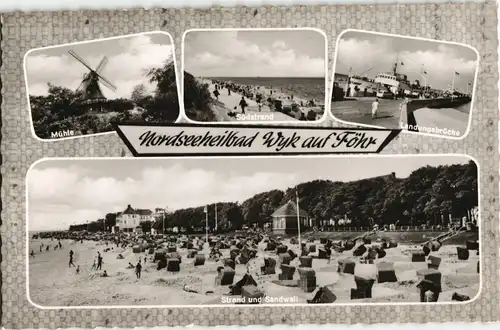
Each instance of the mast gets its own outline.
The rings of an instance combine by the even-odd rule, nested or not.
[[[397,76],[397,70],[399,59],[399,54],[398,52],[396,59],[396,60],[393,67],[393,75],[396,76]]]
[[[298,232],[298,243],[300,248],[301,246],[301,239],[300,224],[301,226],[300,219],[300,210],[299,203],[298,190],[296,186],[296,202],[297,214]]]
[[[454,85],[455,87],[455,78],[456,72],[454,67],[453,72],[452,82],[451,89],[451,95],[452,93],[451,97],[453,101],[455,89]]]
[[[167,211],[166,206],[164,210],[163,208],[162,217],[162,235],[166,234],[165,233],[165,227],[166,213],[166,209]]]
[[[208,206],[205,206],[206,222],[206,242],[208,245]]]
[[[215,231],[217,231],[217,226],[218,228],[217,221],[217,203],[215,203]]]

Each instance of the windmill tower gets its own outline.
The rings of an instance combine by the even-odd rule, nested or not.
[[[74,58],[87,68],[90,72],[85,73],[82,81],[76,91],[77,93],[81,94],[80,104],[90,112],[100,112],[105,111],[107,100],[102,91],[100,85],[102,85],[114,92],[116,91],[117,87],[107,79],[101,75],[101,73],[108,61],[107,57],[103,57],[95,70],[90,67],[91,66],[72,50],[67,51]]]

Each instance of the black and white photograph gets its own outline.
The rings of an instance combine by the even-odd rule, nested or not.
[[[26,85],[30,108],[34,134],[38,139],[57,139],[111,132],[113,122],[157,123],[168,123],[175,122],[179,115],[180,104],[177,83],[173,43],[170,34],[163,32],[152,32],[69,44],[30,50],[24,58]]]
[[[327,41],[324,32],[314,29],[291,28],[289,29],[228,29],[188,30],[184,35],[182,49],[183,58],[184,104],[187,118],[196,122],[274,122],[317,121],[325,116],[327,69]]]
[[[335,119],[347,123],[365,126],[397,129],[450,138],[461,138],[467,134],[471,118],[472,103],[479,58],[476,49],[466,45],[440,41],[356,30],[345,30],[339,37],[337,42],[331,102],[331,112]]]
[[[28,297],[34,305],[49,308],[92,306],[167,306],[265,304],[343,304],[461,302],[473,300],[480,292],[478,169],[474,160],[462,155],[423,155],[379,156],[256,157],[206,158],[161,158],[45,159],[35,164],[27,174],[27,239]]]

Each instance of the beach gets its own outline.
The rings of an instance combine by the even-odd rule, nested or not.
[[[212,110],[214,113],[217,121],[254,121],[261,122],[305,120],[312,121],[321,119],[324,113],[324,89],[319,93],[314,95],[310,92],[304,94],[314,96],[308,99],[307,97],[294,94],[292,86],[296,88],[298,84],[277,88],[273,87],[268,87],[261,79],[254,80],[247,78],[248,84],[241,84],[246,80],[231,78],[197,78],[198,83],[207,85],[211,96],[213,100]],[[247,105],[243,114],[240,103],[243,97]],[[317,88],[313,85],[308,87],[310,91]],[[217,88],[219,95],[214,95]],[[318,100],[318,96],[323,97]],[[258,95],[261,97],[259,102]],[[232,81],[237,80],[239,83]],[[279,102],[279,106],[275,105]],[[261,85],[254,84],[261,83]]]
[[[62,249],[39,252],[40,244],[53,245],[58,241],[47,239],[30,239],[30,251],[34,250],[35,256],[29,258],[29,294],[33,303],[43,306],[116,306],[151,305],[208,305],[232,304],[238,296],[228,296],[230,285],[216,285],[217,268],[223,266],[223,258],[229,258],[232,245],[220,250],[223,256],[220,260],[209,260],[210,248],[206,243],[198,253],[207,256],[204,265],[194,266],[194,258],[188,258],[188,250],[178,243],[177,250],[181,257],[180,272],[169,272],[165,269],[157,270],[157,263],[152,261],[154,254],[149,254],[148,250],[134,254],[131,245],[123,248],[100,241],[82,241],[62,240]],[[421,249],[421,244],[399,242],[397,247],[387,249],[386,257],[374,259],[374,265],[383,262],[392,262],[397,278],[396,282],[374,284],[372,298],[351,300],[350,289],[356,287],[353,274],[338,273],[338,262],[347,258],[361,265],[362,257],[353,257],[353,251],[337,252],[333,250],[330,259],[319,259],[313,252],[312,267],[316,275],[316,285],[328,287],[335,295],[337,303],[410,302],[419,302],[417,270],[427,269],[427,261],[411,262],[412,251]],[[259,290],[272,299],[261,302],[265,304],[296,303],[305,303],[314,297],[315,292],[305,292],[299,287],[289,287],[291,281],[279,281],[280,259],[275,250],[266,251],[267,244],[265,239],[256,244],[257,256],[246,264],[236,264],[233,284],[239,281],[247,273],[253,277]],[[442,290],[438,301],[451,301],[454,292],[474,298],[479,290],[480,278],[476,268],[480,257],[472,250],[467,260],[457,260],[457,239],[447,245],[443,245],[439,251],[431,252],[431,256],[441,258],[439,270],[442,274]],[[262,275],[260,269],[264,264],[264,258],[277,259],[276,274]],[[103,258],[103,268],[110,277],[100,277],[101,271],[90,271],[99,250]],[[133,269],[126,269],[129,262],[135,265],[140,259],[143,265],[141,278],[137,280]],[[281,243],[300,256],[300,246],[285,238]],[[69,250],[74,250],[74,263],[82,269],[77,275],[74,267],[68,268]],[[308,244],[321,248],[322,240],[309,240]],[[294,258],[289,265],[299,268],[299,258]],[[297,270],[292,277],[296,283],[300,278]],[[205,237],[201,235],[199,241],[203,242]],[[116,259],[120,253],[124,259]],[[374,240],[372,244],[381,244]],[[364,246],[370,247],[371,243]]]

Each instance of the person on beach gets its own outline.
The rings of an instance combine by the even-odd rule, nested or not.
[[[96,260],[94,258],[93,264],[91,268],[91,271],[96,270],[97,270]]]
[[[245,114],[245,107],[249,106],[248,105],[244,98],[244,97],[243,95],[239,103],[240,108],[241,106],[242,114]]]
[[[147,257],[145,255],[144,259],[144,263],[148,262],[147,261]]]
[[[30,257],[35,257],[35,254],[33,249],[30,254],[32,256]]]
[[[46,250],[47,251],[49,251],[50,247],[51,246],[47,245]]]
[[[41,245],[40,248],[40,254],[42,251],[43,245]]]
[[[372,120],[376,119],[377,115],[378,108],[379,102],[377,97],[372,104]]]
[[[231,91],[229,87],[227,88],[228,92],[228,96],[230,96],[231,95]]]
[[[140,279],[141,275],[142,266],[140,262],[138,262],[135,268],[135,272],[137,279]]]
[[[218,96],[220,95],[217,89],[213,92],[213,93],[216,99],[218,100]]]
[[[103,273],[101,276],[102,277],[108,277],[107,271],[105,269]]]
[[[62,245],[60,241],[58,243],[60,249],[62,249]]]
[[[76,269],[76,274],[78,275],[80,271],[80,265],[78,265]]]
[[[97,264],[96,270],[100,270],[102,269],[103,259],[101,255],[100,256],[100,252],[98,255]]]
[[[73,257],[74,253],[71,249],[69,255],[69,267],[73,266],[74,268],[75,266],[73,262]]]

